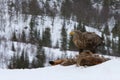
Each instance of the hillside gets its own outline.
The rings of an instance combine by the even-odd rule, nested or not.
[[[119,35],[120,27],[120,0],[110,0],[112,1],[106,0],[78,0],[26,0],[1,0],[0,3],[0,58],[0,67],[3,68],[7,68],[10,64],[13,66],[14,61],[18,61],[15,58],[22,59],[21,57],[27,57],[29,61],[30,64],[27,67],[31,68],[32,63],[37,65],[33,66],[36,67],[41,67],[46,66],[43,64],[49,65],[45,63],[47,63],[48,59],[53,60],[59,57],[56,55],[63,53],[64,57],[70,56],[65,54],[74,53],[74,51],[77,51],[76,47],[70,42],[71,38],[69,34],[70,31],[76,29],[83,31],[87,31],[94,32],[104,38],[105,42],[105,46],[101,47],[98,53],[103,53],[101,54],[116,56],[120,56],[119,51],[120,53],[120,33]],[[37,64],[39,63],[33,63],[36,62],[40,62],[38,66]],[[54,58],[52,57],[55,56]],[[23,62],[25,61],[20,61]]]

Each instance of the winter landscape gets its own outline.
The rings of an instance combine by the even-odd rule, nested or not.
[[[120,64],[120,0],[0,0],[0,76],[0,80],[57,80],[120,80],[120,68],[119,70]],[[57,65],[53,66],[49,64],[49,61],[53,61],[58,59],[71,58],[75,58],[79,53],[79,49],[75,46],[69,33],[74,30],[79,30],[83,32],[94,32],[101,37],[104,41],[104,45],[98,47],[96,54],[111,59],[105,62],[92,66],[76,66],[76,64],[67,66]]]

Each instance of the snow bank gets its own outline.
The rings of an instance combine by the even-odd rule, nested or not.
[[[1,74],[0,79],[3,80],[41,80],[39,79],[44,80],[120,80],[120,75],[119,77],[120,71],[120,59],[114,59],[112,60],[111,60],[101,64],[95,66],[83,68],[84,67],[76,67],[75,65],[71,66],[68,66],[64,67],[59,65],[50,67],[41,68],[35,69],[30,69],[32,70],[28,69],[18,70],[19,69],[12,70],[4,69],[0,69],[0,76]]]

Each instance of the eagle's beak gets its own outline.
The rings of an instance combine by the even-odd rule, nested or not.
[[[74,30],[73,32],[72,30],[69,34],[72,36],[75,34]]]

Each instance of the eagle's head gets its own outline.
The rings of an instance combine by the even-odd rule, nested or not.
[[[73,30],[75,31],[71,31],[69,34],[72,36],[75,34],[80,34],[82,32],[79,30]]]
[[[72,36],[76,33],[73,31],[72,30],[69,34],[71,35],[69,36]]]

